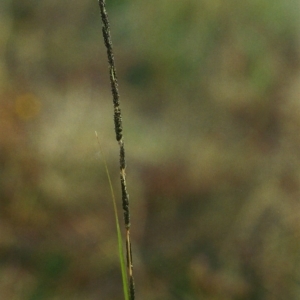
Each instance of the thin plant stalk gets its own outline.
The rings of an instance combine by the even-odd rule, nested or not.
[[[130,300],[135,300],[135,289],[133,273],[132,252],[131,248],[130,229],[130,220],[129,197],[127,190],[126,181],[126,175],[125,171],[126,167],[125,152],[123,137],[122,116],[121,112],[117,79],[114,58],[112,41],[111,38],[109,22],[107,12],[105,6],[105,0],[99,0],[99,4],[101,17],[102,21],[102,32],[104,40],[104,43],[106,47],[109,66],[109,72],[111,85],[111,89],[113,98],[114,114],[114,120],[116,139],[119,145],[120,161],[120,177],[122,197],[122,205],[123,209],[124,219],[126,234],[126,249],[127,267],[127,271],[129,279],[129,286]]]
[[[115,219],[117,233],[118,245],[118,252],[119,258],[122,277],[122,281],[124,297],[125,300],[129,300],[128,280],[127,277],[125,261],[124,259],[123,242],[122,236],[119,223],[119,219],[118,215],[116,202],[114,192],[110,175],[105,157],[101,147],[97,132],[95,130],[95,133],[97,140],[102,160],[104,164],[105,169],[109,184],[113,204]]]

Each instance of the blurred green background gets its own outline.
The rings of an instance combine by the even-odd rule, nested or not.
[[[255,300],[300,299],[300,63],[300,29],[299,0],[228,0],[151,0],[107,0],[121,97],[127,158],[127,183],[131,201],[133,252],[137,299],[156,300]],[[97,131],[108,162],[116,194],[120,200],[118,165],[118,146],[115,140],[108,68],[97,1],[83,0],[64,1],[50,0],[1,0],[0,9],[0,298],[5,300],[80,299],[123,299],[117,251],[116,234],[109,187],[93,131]]]

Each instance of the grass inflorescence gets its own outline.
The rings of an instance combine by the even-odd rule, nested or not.
[[[116,74],[116,69],[114,60],[113,47],[111,38],[109,22],[104,0],[99,0],[99,4],[101,17],[102,21],[102,32],[107,52],[108,61],[109,65],[109,72],[111,85],[111,89],[113,98],[114,114],[114,120],[116,139],[119,145],[120,165],[120,178],[122,197],[122,204],[124,217],[124,221],[126,232],[126,249],[127,271],[128,276],[129,280],[128,284],[129,286],[129,292],[130,300],[135,300],[135,289],[133,273],[132,252],[131,248],[130,229],[130,220],[129,197],[127,190],[126,181],[126,175],[125,171],[126,167],[125,153],[125,149],[123,137],[122,117],[120,105],[117,77]],[[124,292],[128,289],[124,287]],[[123,278],[123,286],[124,284],[124,276]]]

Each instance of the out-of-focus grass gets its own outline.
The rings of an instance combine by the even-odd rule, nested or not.
[[[299,29],[298,4],[293,1],[178,1],[108,1],[118,69],[128,161],[128,186],[132,203],[132,232],[134,239],[137,299],[299,299],[298,281],[299,225],[298,219],[299,177]],[[113,217],[105,175],[98,158],[94,130],[98,132],[106,152],[112,153],[107,160],[113,178],[118,179],[118,155],[114,137],[105,51],[102,45],[101,25],[97,4],[90,1],[42,1],[3,2],[1,11],[0,50],[1,99],[0,104],[0,169],[1,183],[0,256],[1,262],[0,299],[120,299],[122,285],[118,269]],[[113,182],[117,192],[119,183]]]

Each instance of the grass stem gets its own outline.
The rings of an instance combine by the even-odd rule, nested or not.
[[[111,85],[111,89],[113,98],[114,114],[114,120],[116,139],[119,145],[120,161],[120,177],[122,197],[122,203],[126,233],[126,249],[127,267],[127,271],[129,278],[129,284],[130,300],[135,300],[135,289],[133,273],[133,268],[132,255],[130,235],[130,220],[129,197],[127,190],[126,181],[126,175],[125,171],[126,167],[125,152],[125,148],[123,138],[122,116],[121,112],[117,78],[113,51],[113,47],[111,38],[109,22],[107,12],[105,6],[105,0],[99,0],[99,4],[101,17],[102,21],[102,32],[106,48],[109,67],[109,72]]]

